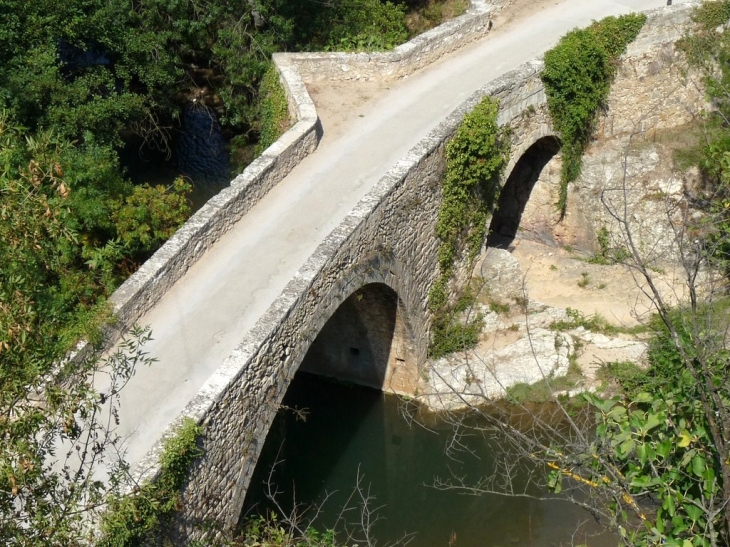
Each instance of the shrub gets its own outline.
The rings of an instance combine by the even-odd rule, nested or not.
[[[436,233],[441,242],[438,253],[440,274],[429,292],[429,307],[434,314],[430,355],[436,357],[461,349],[471,347],[476,343],[481,326],[481,318],[472,321],[465,325],[460,324],[458,314],[474,303],[474,295],[469,294],[460,299],[461,303],[451,306],[448,300],[448,283],[453,273],[455,262],[465,251],[470,264],[478,253],[486,235],[486,222],[498,199],[500,178],[506,166],[510,147],[508,130],[497,125],[498,100],[486,96],[465,118],[446,148],[446,170],[443,183],[443,197],[437,220]],[[464,297],[468,303],[464,306]]]
[[[97,544],[101,547],[130,547],[138,545],[160,533],[160,528],[175,511],[179,498],[179,493],[186,480],[189,467],[195,459],[202,454],[197,445],[197,439],[202,433],[202,428],[189,418],[184,420],[176,434],[166,441],[163,453],[160,458],[161,472],[157,480],[142,485],[132,494],[110,500],[108,511],[103,516],[101,526],[102,536]]]

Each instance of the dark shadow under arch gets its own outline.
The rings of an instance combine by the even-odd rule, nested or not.
[[[487,246],[506,249],[515,238],[524,210],[534,186],[544,168],[560,149],[561,145],[559,139],[553,136],[547,136],[536,141],[522,156],[515,165],[500,193],[497,209],[492,218],[487,237]]]
[[[372,283],[363,286],[348,297],[338,308],[320,331],[304,358],[299,370],[378,389],[385,389],[389,371],[398,362],[405,362],[408,349],[403,326],[399,316],[399,301],[397,293],[385,284]]]

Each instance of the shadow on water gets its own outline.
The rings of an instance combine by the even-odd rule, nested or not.
[[[355,528],[361,516],[358,496],[351,497],[359,476],[363,492],[372,496],[369,506],[380,519],[372,529],[378,544],[384,545],[402,538],[405,532],[414,534],[411,546],[448,546],[450,538],[456,538],[456,545],[464,547],[531,546],[565,545],[587,543],[593,547],[616,546],[616,538],[609,535],[592,537],[600,529],[588,514],[570,503],[493,495],[472,496],[433,488],[434,480],[452,473],[472,482],[494,468],[494,442],[478,437],[465,439],[472,454],[462,452],[451,458],[446,456],[446,446],[450,438],[451,425],[437,420],[429,422],[429,429],[409,424],[402,417],[399,399],[374,390],[347,386],[309,374],[298,373],[283,402],[286,407],[307,410],[305,422],[290,410],[281,410],[267,439],[249,490],[241,520],[272,508],[265,494],[267,480],[271,479],[281,507],[289,513],[296,503],[306,507],[326,501],[314,526],[321,530],[334,527],[341,533],[344,527]],[[341,519],[343,506],[349,507]]]
[[[232,178],[228,146],[214,113],[210,108],[197,104],[189,104],[183,109],[179,126],[170,131],[168,141],[163,143],[145,143],[139,138],[130,138],[120,153],[120,160],[132,182],[136,184],[171,185],[177,176],[183,176],[192,185],[193,189],[189,197],[194,212],[201,208],[207,201],[229,185]]]

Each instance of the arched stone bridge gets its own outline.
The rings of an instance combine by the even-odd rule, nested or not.
[[[534,60],[502,76],[472,95],[393,166],[322,242],[253,327],[243,334],[234,350],[207,380],[166,432],[167,436],[185,415],[205,426],[201,444],[204,454],[195,464],[184,492],[178,530],[184,537],[195,533],[201,523],[215,521],[228,528],[237,522],[251,475],[275,413],[296,371],[302,368],[394,392],[414,392],[427,354],[430,318],[426,297],[438,273],[437,254],[439,243],[434,234],[445,164],[444,147],[464,117],[485,95],[500,99],[499,124],[511,127],[512,148],[499,210],[491,227],[503,236],[514,235],[529,192],[533,160],[556,153],[560,146],[546,112],[545,94],[539,76],[543,64]],[[277,57],[277,62],[298,123],[235,181],[188,222],[113,298],[121,328],[131,324],[156,305],[163,293],[175,293],[175,284],[199,257],[315,147],[321,128],[300,77],[312,79],[325,70],[330,77],[377,69],[397,77],[412,64],[414,68],[486,30],[491,11],[478,1],[468,16],[392,54],[348,56],[348,71],[341,70],[344,57],[334,54],[322,55],[316,69],[311,55]],[[687,10],[680,7],[654,12],[639,44],[653,55],[669,40],[678,36],[677,24],[687,19]],[[155,477],[162,438],[144,459],[137,458],[140,479]],[[456,279],[465,279],[469,272],[459,271]]]
[[[410,393],[417,384],[420,366],[425,363],[430,319],[425,299],[438,272],[437,259],[439,242],[433,233],[441,196],[445,144],[464,116],[484,94],[500,98],[500,122],[513,128],[514,141],[510,169],[530,146],[553,133],[544,113],[545,99],[539,76],[540,63],[532,63],[504,77],[470,99],[406,156],[325,240],[261,322],[249,334],[226,366],[238,365],[236,374],[205,413],[204,456],[192,471],[184,502],[194,520],[217,519],[232,524],[237,520],[249,481],[270,425],[289,384],[309,351],[310,355],[303,368],[391,391]]]

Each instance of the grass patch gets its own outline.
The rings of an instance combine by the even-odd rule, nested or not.
[[[508,304],[498,302],[495,300],[489,300],[489,309],[493,312],[499,314],[505,314],[509,313],[510,309],[510,305]]]
[[[566,375],[554,377],[553,375],[532,384],[522,383],[518,383],[507,389],[507,401],[514,404],[544,403],[554,399],[556,394],[561,398],[567,398],[562,393],[570,391],[581,385],[584,379],[584,376],[577,362],[577,352],[581,349],[577,346],[569,357],[570,363]],[[556,344],[559,348],[559,343],[556,338]]]
[[[614,387],[618,387],[621,392],[627,392],[632,393],[636,391],[645,383],[646,375],[645,371],[638,364],[628,361],[617,361],[603,364],[598,370],[595,377],[601,382],[601,391],[605,391],[610,390]]]
[[[629,251],[623,246],[614,246],[611,235],[606,226],[602,226],[596,235],[599,251],[587,260],[588,263],[600,265],[609,265],[623,262],[630,257]]]
[[[631,327],[624,327],[615,325],[611,323],[604,317],[599,314],[595,314],[588,316],[573,308],[566,308],[566,312],[569,318],[568,320],[555,321],[549,326],[550,330],[561,332],[572,330],[581,327],[589,331],[608,335],[625,334],[630,334],[635,335],[647,332],[649,328],[643,325],[639,325]]]

